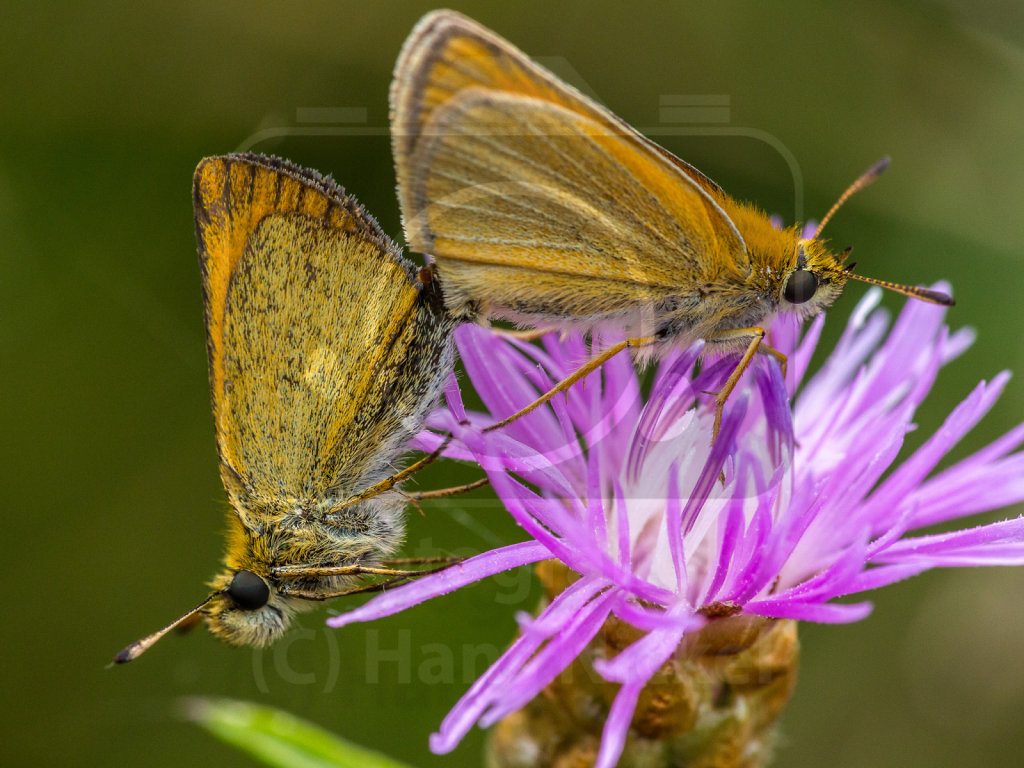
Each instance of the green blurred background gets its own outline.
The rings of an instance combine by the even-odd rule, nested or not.
[[[538,595],[527,573],[510,576],[372,625],[327,633],[318,610],[275,650],[257,653],[226,648],[201,631],[168,638],[134,665],[103,669],[115,651],[199,602],[219,557],[225,505],[214,451],[190,196],[191,173],[199,158],[243,148],[272,152],[335,175],[396,237],[400,234],[386,130],[388,82],[399,45],[429,3],[335,2],[4,3],[0,45],[0,334],[4,373],[0,408],[5,508],[2,765],[248,765],[250,761],[178,718],[177,706],[184,695],[229,695],[274,704],[419,766],[477,765],[484,736],[476,731],[453,756],[430,756],[426,736],[514,632],[513,611],[530,609]],[[889,174],[851,202],[829,228],[836,245],[855,244],[859,272],[902,282],[952,281],[958,301],[949,321],[978,329],[979,343],[946,370],[918,420],[927,435],[980,378],[1023,366],[1021,281],[1024,187],[1024,11],[1017,1],[885,3],[864,0],[843,3],[537,2],[455,4],[592,92],[620,115],[711,175],[733,194],[785,215],[821,215],[850,181],[884,153],[894,157]],[[876,614],[854,627],[805,627],[802,678],[786,719],[778,766],[991,766],[1024,749],[1019,713],[1024,705],[1024,571],[932,573],[876,595]],[[519,535],[484,493],[410,514],[409,552],[475,552]],[[1018,379],[957,455],[978,447],[1024,414],[1024,384]],[[711,124],[673,122],[673,96],[729,97]],[[453,467],[423,477],[424,488],[475,478],[469,468]],[[854,284],[829,315],[834,333],[865,289]],[[346,125],[308,122],[321,108],[345,108]]]

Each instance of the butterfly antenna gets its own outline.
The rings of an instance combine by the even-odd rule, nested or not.
[[[869,185],[879,177],[886,169],[890,162],[890,158],[886,156],[869,168],[846,189],[823,217],[818,225],[815,238],[819,237],[825,226],[839,208],[855,193]]]
[[[956,303],[951,296],[945,293],[921,287],[904,285],[854,274],[851,267],[845,271],[845,277],[888,289],[906,296],[945,306],[952,306]]]
[[[200,604],[167,626],[129,645],[117,654],[110,666],[116,664],[124,664],[132,661],[142,654],[169,632],[177,627],[188,624],[198,616],[202,610],[219,592],[215,592],[208,597]]]

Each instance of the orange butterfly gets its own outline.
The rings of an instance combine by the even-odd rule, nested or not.
[[[732,199],[706,175],[650,141],[610,112],[532,61],[505,40],[470,19],[451,11],[436,11],[422,19],[408,38],[397,62],[391,93],[392,140],[405,233],[412,249],[433,255],[448,309],[462,319],[498,317],[532,325],[590,329],[605,323],[624,328],[631,337],[610,347],[528,407],[492,427],[501,426],[547,401],[624,348],[687,344],[702,338],[710,351],[742,351],[742,358],[717,397],[715,435],[726,399],[758,348],[785,362],[784,356],[762,343],[765,324],[779,311],[813,316],[834,301],[849,278],[877,284],[920,299],[950,305],[953,299],[941,293],[857,276],[818,237],[804,238],[798,226],[779,231],[758,208]],[[870,182],[885,166],[881,162],[858,180],[824,218],[818,232],[848,195]]]
[[[371,574],[401,578],[418,573],[384,567],[403,537],[403,498],[385,492],[435,457],[434,453],[396,474],[391,467],[434,404],[453,365],[452,330],[456,322],[444,309],[429,270],[416,271],[367,213],[328,178],[281,160],[248,154],[209,158],[200,163],[194,178],[195,220],[203,285],[212,403],[222,479],[230,501],[228,544],[222,573],[211,582],[212,595],[171,625],[128,646],[114,658],[119,664],[135,659],[172,629],[204,619],[213,633],[230,644],[264,646],[285,632],[295,611],[351,591],[352,576]]]

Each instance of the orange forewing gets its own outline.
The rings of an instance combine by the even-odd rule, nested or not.
[[[198,167],[194,183],[194,203],[204,289],[210,383],[215,426],[222,460],[237,472],[245,467],[244,457],[237,455],[239,436],[228,422],[230,415],[223,399],[225,381],[226,319],[228,296],[232,279],[253,233],[260,222],[274,215],[296,215],[317,220],[330,229],[358,235],[358,240],[386,254],[395,248],[357,204],[347,198],[341,198],[314,179],[296,176],[285,163],[278,168],[268,159],[256,157],[260,162],[242,161],[243,156],[211,157]],[[410,286],[406,291],[404,301],[390,317],[378,319],[381,327],[387,324],[397,328],[406,326],[417,300],[416,293]],[[364,370],[372,372],[373,366],[368,364]]]
[[[681,221],[699,226],[706,220],[714,234],[717,246],[734,258],[744,259],[744,241],[720,205],[730,202],[718,186],[707,176],[640,134],[621,119],[529,59],[525,54],[491,31],[461,14],[445,10],[428,14],[411,33],[399,57],[391,90],[393,144],[404,214],[408,219],[412,201],[403,192],[417,183],[410,173],[412,166],[423,165],[424,159],[414,157],[420,137],[444,131],[443,125],[432,122],[437,112],[454,100],[482,90],[524,97],[523,109],[530,109],[527,99],[558,105],[592,122],[586,134],[603,137],[602,145],[644,183],[653,174],[661,174],[668,182],[653,190],[657,196],[669,190],[664,202],[669,210],[675,209]]]

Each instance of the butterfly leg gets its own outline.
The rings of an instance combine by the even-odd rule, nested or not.
[[[759,327],[722,330],[706,340],[712,343],[732,343],[745,340],[749,340],[741,358],[720,391],[717,393],[715,402],[716,406],[713,429],[712,442],[716,440],[720,429],[725,404],[738,383],[740,378],[758,351],[772,356],[779,362],[784,379],[787,371],[787,359],[784,354],[762,342],[766,333],[764,329]]]
[[[423,468],[435,462],[445,452],[453,437],[449,433],[438,448],[397,473],[344,500],[328,514],[336,512],[389,490]]]
[[[482,431],[489,432],[505,426],[536,409],[550,400],[559,393],[567,390],[574,384],[588,375],[624,349],[641,347],[654,343],[660,339],[650,336],[649,337],[629,338],[608,347],[531,403],[505,419],[485,427]]]
[[[459,486],[407,494],[408,498],[414,502],[431,499],[442,498],[469,492],[478,488],[487,486],[490,482],[488,478],[484,477],[474,482]]]
[[[351,565],[328,565],[322,566],[301,564],[297,565],[279,566],[272,569],[272,574],[279,578],[318,578],[332,576],[360,576],[364,575],[399,576],[403,577],[416,575],[420,571],[412,570],[400,570],[387,567],[367,566],[355,564]]]
[[[425,500],[447,497],[469,492],[478,488],[489,485],[490,482],[487,476],[479,480],[463,485],[429,491],[425,491],[414,493],[407,493],[403,491],[403,495],[408,501],[414,505],[421,516],[425,516],[419,502]]]
[[[491,328],[496,335],[506,338],[529,342],[534,341],[552,332],[555,329],[547,328],[540,328],[516,330],[495,329]]]

